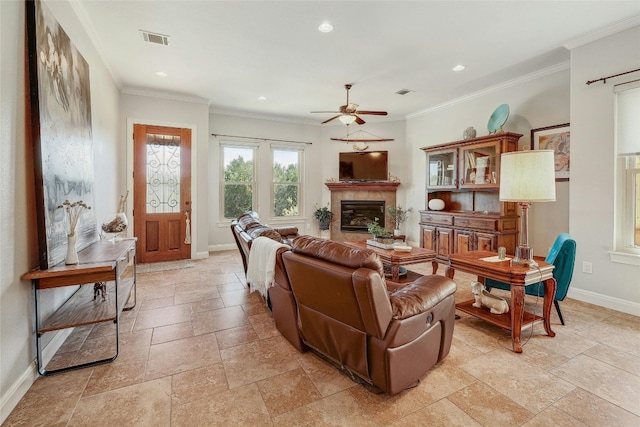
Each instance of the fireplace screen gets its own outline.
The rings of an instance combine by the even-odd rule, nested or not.
[[[368,201],[364,200],[348,201],[341,201],[341,202],[341,231],[366,232],[368,224],[377,220],[379,224],[384,226],[385,222],[385,201]]]

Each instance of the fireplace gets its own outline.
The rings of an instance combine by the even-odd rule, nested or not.
[[[347,232],[367,232],[367,227],[369,223],[377,220],[379,224],[385,225],[385,201],[365,200],[342,200],[340,204],[341,208],[340,213],[340,230]]]

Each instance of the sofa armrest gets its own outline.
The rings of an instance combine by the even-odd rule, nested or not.
[[[432,275],[427,275],[419,278],[410,284],[393,292],[390,297],[394,319],[405,319],[429,310],[448,296],[454,294],[456,290],[456,283],[444,276]]]
[[[282,227],[274,227],[273,229],[277,232],[283,237],[296,236],[298,235],[298,228],[294,226],[284,226]]]

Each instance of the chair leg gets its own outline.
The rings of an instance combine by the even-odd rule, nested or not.
[[[559,304],[560,303],[556,300],[554,300],[554,304],[558,315],[562,325],[564,326],[565,324],[562,314]]]

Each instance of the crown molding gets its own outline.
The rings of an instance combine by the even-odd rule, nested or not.
[[[571,50],[620,32],[640,25],[640,14],[638,14],[608,26],[568,41],[563,45],[566,49]]]
[[[88,15],[84,6],[80,0],[69,0],[69,4],[76,15],[81,25],[84,29],[103,64],[107,70],[113,81],[119,89],[122,87],[122,81],[116,76],[107,59],[106,55],[93,24]]]
[[[125,88],[120,90],[122,94],[138,96],[150,97],[174,101],[178,101],[199,104],[209,105],[209,100],[205,98],[198,97],[165,92],[141,89]]]
[[[570,67],[570,61],[564,61],[554,65],[519,77],[484,89],[479,91],[473,92],[463,96],[449,100],[437,105],[406,115],[405,118],[409,119],[438,110],[449,107],[453,105],[468,101],[472,99],[480,97],[535,80],[548,75],[554,74],[561,71],[568,70]]]

